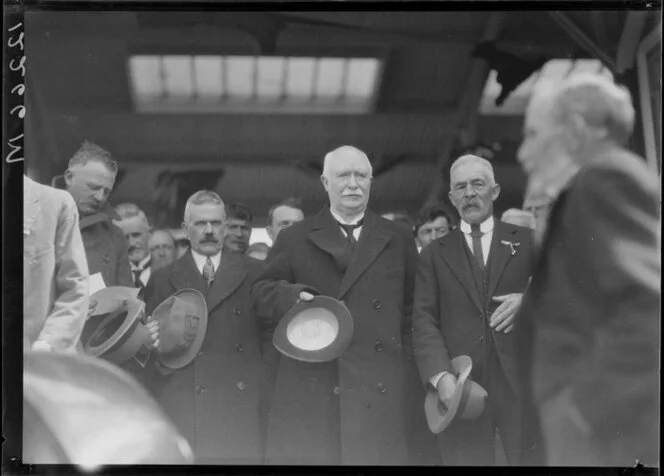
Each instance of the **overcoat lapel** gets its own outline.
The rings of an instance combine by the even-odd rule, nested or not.
[[[350,288],[361,275],[372,263],[393,237],[393,232],[387,228],[381,225],[376,215],[368,209],[365,213],[364,221],[359,239],[355,251],[342,280],[339,292],[337,299],[342,299]]]
[[[207,285],[204,278],[198,270],[192,255],[190,251],[175,262],[171,270],[170,282],[175,290],[186,289],[194,289],[200,292],[204,297],[207,293]]]
[[[208,311],[210,312],[220,303],[236,290],[244,280],[247,274],[244,266],[243,255],[225,250],[222,254],[220,265],[213,282],[207,294],[207,299]]]
[[[492,296],[503,272],[512,255],[511,247],[503,242],[513,243],[514,251],[519,253],[519,246],[515,245],[515,236],[516,230],[507,226],[499,220],[495,220],[494,231],[489,256],[490,261],[488,283],[488,296]]]
[[[319,248],[324,252],[332,256],[336,263],[339,269],[345,269],[347,256],[346,258],[347,249],[345,239],[340,227],[329,211],[329,208],[326,207],[314,217],[314,222],[311,230],[308,235],[309,239]]]
[[[475,284],[465,248],[467,246],[463,234],[458,228],[451,232],[449,239],[439,240],[439,248],[442,256],[453,273],[461,283],[472,300],[477,306],[479,310],[483,312],[484,308],[480,294]]]

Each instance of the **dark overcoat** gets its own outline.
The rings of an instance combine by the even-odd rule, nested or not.
[[[661,268],[661,210],[659,181],[641,158],[622,148],[615,146],[601,150],[583,168],[556,200],[550,214],[541,255],[537,262],[531,285],[521,308],[519,335],[520,357],[524,371],[531,381],[536,405],[540,407],[567,391],[571,396],[563,422],[583,420],[585,442],[591,446],[598,465],[627,466],[639,460],[646,465],[657,465],[658,453]],[[575,458],[587,455],[567,455],[567,464]],[[569,441],[556,441],[557,447],[569,445]],[[556,436],[568,439],[572,431]],[[542,426],[544,433],[549,434],[551,429]]]
[[[260,401],[266,373],[261,356],[260,330],[252,312],[249,297],[250,285],[262,266],[261,262],[240,254],[224,251],[214,282],[209,290],[190,252],[166,267],[154,272],[145,290],[146,312],[150,315],[156,306],[178,290],[187,288],[199,290],[206,298],[208,313],[207,332],[198,356],[188,366],[164,376],[153,372],[148,385],[163,408],[192,446],[198,464],[261,464],[263,447],[259,414]]]
[[[252,288],[252,298],[259,317],[274,322],[278,321],[298,299],[300,291],[307,290],[344,301],[354,319],[354,334],[349,347],[340,358],[328,363],[305,363],[282,355],[279,359],[269,415],[266,445],[266,464],[355,464],[359,465],[406,464],[413,462],[413,454],[426,449],[416,429],[426,429],[421,410],[423,399],[412,356],[411,325],[412,294],[417,257],[416,247],[412,235],[403,228],[367,210],[359,240],[352,258],[345,270],[346,239],[327,207],[320,212],[281,232],[270,255],[267,267]],[[414,442],[419,444],[416,452],[408,445]],[[412,411],[415,403],[420,412]]]

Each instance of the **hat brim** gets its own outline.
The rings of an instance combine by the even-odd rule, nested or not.
[[[457,384],[449,407],[445,408],[439,398],[437,390],[433,389],[428,390],[425,400],[425,412],[429,428],[434,433],[439,433],[449,426],[459,411],[466,381],[468,378],[472,369],[472,359],[468,356],[462,355],[452,359],[451,364],[453,369],[453,373],[457,376]],[[464,405],[466,401],[464,398]]]
[[[291,307],[280,321],[273,335],[273,344],[277,350],[288,357],[304,362],[319,363],[331,361],[341,356],[348,347],[352,339],[354,327],[351,313],[343,303],[333,298],[326,296],[315,296],[312,301],[301,301]],[[304,311],[317,309],[317,307],[328,311],[325,316],[333,315],[336,333],[329,343],[319,348],[311,349],[304,348],[291,341],[289,337],[289,326],[297,319],[302,319],[306,321],[307,317],[301,315]]]
[[[206,334],[208,321],[208,312],[205,297],[198,291],[194,289],[181,289],[176,292],[157,306],[152,314],[153,318],[161,307],[165,306],[168,300],[174,297],[178,298],[193,305],[198,311],[199,320],[196,329],[196,333],[193,341],[189,348],[184,352],[178,355],[166,354],[159,354],[158,359],[161,364],[166,367],[172,369],[180,369],[192,362],[199,352],[201,348]]]
[[[110,350],[116,350],[128,342],[133,345],[138,341],[132,338],[137,325],[144,314],[145,303],[137,299],[122,301],[113,311],[102,314],[96,314],[88,319],[83,330],[84,339],[83,346],[85,354],[97,357],[104,357]],[[124,319],[120,316],[125,313]]]

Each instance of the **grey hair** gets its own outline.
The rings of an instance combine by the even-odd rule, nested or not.
[[[143,221],[147,229],[150,230],[149,222],[145,213],[136,204],[132,203],[123,203],[116,206],[115,211],[119,216],[121,220],[120,221],[136,217],[140,217],[141,221]]]
[[[550,83],[543,85],[539,92],[539,96],[548,92],[551,103],[551,111],[555,120],[559,123],[564,123],[574,114],[581,116],[590,127],[605,127],[612,139],[621,144],[626,143],[633,131],[635,119],[635,111],[629,90],[625,87],[617,84],[612,80],[604,75],[587,73],[573,75],[556,85]]]
[[[82,144],[75,154],[68,162],[68,168],[71,169],[76,167],[85,165],[93,160],[101,163],[113,174],[117,173],[118,167],[118,163],[107,150],[91,142],[86,140]]]
[[[199,190],[190,196],[186,203],[184,213],[184,222],[187,224],[191,213],[191,209],[193,205],[210,204],[216,204],[221,206],[225,208],[224,202],[216,192],[209,190]]]
[[[460,157],[455,160],[450,168],[450,180],[453,173],[456,168],[465,164],[470,163],[476,163],[486,169],[489,177],[490,185],[496,185],[495,178],[493,168],[491,164],[488,160],[478,156],[470,154],[467,154]]]
[[[345,145],[331,151],[325,155],[324,160],[322,176],[328,177],[330,164],[339,154],[346,152],[350,152],[358,154],[364,157],[369,165],[371,176],[372,174],[372,166],[367,155],[363,151],[353,146]]]

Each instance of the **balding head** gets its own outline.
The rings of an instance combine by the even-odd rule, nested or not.
[[[368,202],[372,177],[372,166],[366,154],[357,148],[350,146],[342,146],[328,153],[325,157],[321,180],[329,196],[331,209],[347,219],[351,219],[363,213]]]

